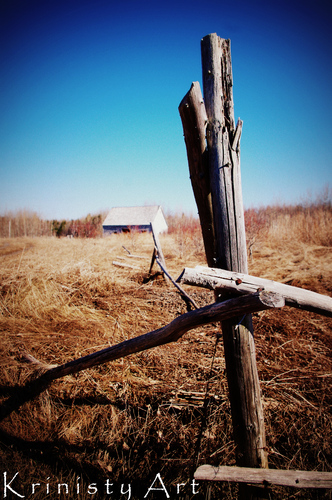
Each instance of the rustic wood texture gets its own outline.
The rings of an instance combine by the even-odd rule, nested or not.
[[[51,382],[64,376],[74,374],[86,369],[161,345],[176,341],[187,332],[202,325],[261,310],[273,307],[283,307],[284,303],[283,299],[276,294],[263,292],[255,294],[251,294],[228,300],[221,303],[216,303],[191,311],[176,318],[169,324],[159,329],[88,355],[59,366],[53,367],[37,378],[29,382],[23,387],[17,388],[16,393],[0,406],[0,421],[26,402],[34,398],[48,387]]]
[[[216,240],[216,267],[244,273],[248,273],[246,244],[240,173],[240,139],[243,123],[239,120],[235,129],[233,102],[233,83],[230,48],[230,41],[222,39],[214,33],[203,38],[201,42],[204,98],[208,121],[207,128],[207,136],[210,183],[212,199],[214,228]],[[222,322],[227,376],[231,406],[234,438],[236,446],[237,464],[241,466],[260,467],[268,467],[261,393],[257,369],[251,315],[246,315]],[[249,488],[239,492],[241,498],[248,498],[252,496]],[[227,296],[227,292],[217,293],[217,300]]]
[[[112,261],[112,265],[119,267],[128,268],[137,270],[141,269],[137,266],[136,266],[129,264],[121,262],[116,261]]]
[[[210,183],[212,197],[214,226],[217,239],[217,258],[216,267],[232,270],[241,270],[247,273],[247,253],[241,250],[246,246],[240,170],[240,139],[243,121],[239,120],[236,129],[234,122],[233,95],[233,83],[230,46],[230,41],[220,38],[214,33],[203,38],[201,43],[204,98],[208,122],[207,127],[207,136]]]
[[[155,247],[154,247],[151,260],[149,271],[149,274],[153,273],[152,272],[153,267],[154,263],[156,260],[157,255],[157,251]]]
[[[158,233],[155,228],[153,223],[151,223],[151,229],[155,247],[155,251],[153,254],[150,269],[150,273],[151,273],[154,261],[158,258],[159,261],[164,269],[166,269],[166,264],[162,249],[159,238]],[[169,279],[167,275],[164,273],[163,275],[166,282],[167,283],[169,283]]]
[[[319,294],[308,290],[245,274],[220,269],[197,266],[193,269],[186,267],[177,280],[179,283],[197,286],[214,290],[223,289],[234,292],[238,294],[254,293],[260,290],[272,291],[281,295],[285,298],[286,305],[317,313],[328,317],[332,317],[332,298],[328,296]]]
[[[307,471],[287,470],[260,469],[225,466],[215,467],[208,465],[202,465],[196,471],[194,475],[195,479],[199,480],[222,481],[239,482],[262,485],[266,486],[270,484],[300,488],[332,488],[332,472]]]
[[[166,269],[167,268],[164,268],[162,264],[159,260],[160,259],[156,258],[156,261],[159,266],[163,272],[169,279],[174,285],[178,290],[183,297],[189,302],[191,303],[194,308],[194,309],[198,309],[198,307],[194,300],[193,300],[171,276]]]
[[[212,204],[209,172],[208,153],[206,139],[207,116],[199,82],[194,82],[190,89],[181,102],[179,106],[179,111],[182,122],[185,141],[186,145],[190,177],[199,215],[207,262],[209,266],[213,267],[216,263],[215,241]]]

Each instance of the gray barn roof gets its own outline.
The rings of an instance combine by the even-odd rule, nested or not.
[[[111,209],[103,223],[103,226],[135,226],[148,225],[153,222],[159,210],[160,206],[156,205],[154,206],[128,207],[116,207]]]

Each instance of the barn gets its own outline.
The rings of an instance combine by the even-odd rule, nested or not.
[[[125,207],[115,207],[111,209],[103,223],[103,234],[106,235],[117,233],[134,231],[145,232],[145,231],[150,232],[152,223],[156,233],[166,232],[168,228],[161,206],[155,205],[153,206]]]

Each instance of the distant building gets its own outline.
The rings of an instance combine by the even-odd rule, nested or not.
[[[134,231],[145,232],[151,232],[151,223],[152,223],[155,231],[159,233],[167,231],[168,227],[161,207],[156,205],[154,206],[128,207],[116,207],[111,209],[103,223],[103,234],[106,235],[117,233]]]

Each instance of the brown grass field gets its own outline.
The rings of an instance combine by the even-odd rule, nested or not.
[[[177,342],[114,361],[53,382],[48,390],[7,417],[0,425],[0,497],[19,498],[17,494],[38,500],[49,498],[114,498],[118,499],[167,498],[166,491],[171,499],[236,499],[237,485],[200,483],[195,494],[190,483],[195,464],[235,465],[235,457],[222,340],[217,341],[220,325],[212,324],[189,332]],[[22,354],[27,353],[46,364],[60,364],[163,326],[188,309],[174,286],[165,282],[155,264],[152,279],[147,279],[154,244],[151,235],[136,233],[95,239],[77,239],[44,237],[0,239],[1,402],[36,373],[35,365],[25,363]],[[332,471],[332,404],[331,319],[311,313],[289,308],[253,314],[257,361],[263,399],[270,468]],[[248,237],[251,250],[249,273],[332,296],[332,207],[312,210],[263,210],[248,222]],[[160,239],[169,273],[176,279],[185,267],[206,264],[199,226],[183,217],[173,220],[172,230]],[[329,490],[296,490],[291,488],[271,487],[268,498],[332,498]],[[212,291],[183,286],[200,306],[214,301]],[[131,263],[135,269],[116,267],[112,261]],[[130,258],[124,247],[134,254],[146,258]],[[6,481],[16,493],[4,488],[4,471]],[[164,483],[154,482],[157,473]]]

